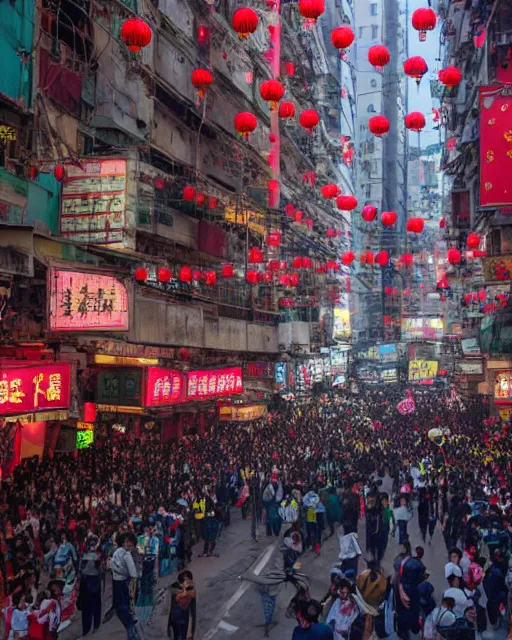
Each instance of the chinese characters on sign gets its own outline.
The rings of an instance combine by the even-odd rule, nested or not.
[[[191,400],[202,400],[217,396],[239,394],[243,392],[242,371],[241,367],[225,368],[224,369],[191,371],[188,375],[187,399]]]
[[[149,367],[147,374],[147,379],[145,397],[145,407],[161,406],[165,406],[183,402],[185,401],[185,387],[183,374],[179,371],[170,369],[155,367]]]
[[[42,364],[27,366],[20,365],[0,368],[0,415],[20,414],[29,412],[53,409],[65,409],[69,407],[70,393],[70,365],[66,363],[56,363],[52,364]]]
[[[436,377],[438,370],[438,361],[414,360],[409,361],[409,381],[414,381],[418,382],[432,379]]]
[[[126,160],[117,158],[109,160],[81,160],[80,166],[66,165],[66,176],[62,190],[61,235],[76,240],[104,244],[123,241],[125,222],[126,192]]]
[[[444,328],[443,319],[439,317],[408,317],[402,319],[402,339],[406,340],[441,339],[444,334]]]
[[[48,282],[50,311],[49,322],[51,331],[72,331],[95,330],[123,331],[129,329],[128,295],[125,286],[115,277],[93,273],[50,269]]]
[[[274,379],[274,363],[270,362],[249,362],[244,364],[244,376],[248,378],[263,378]]]
[[[494,396],[496,401],[512,401],[512,371],[504,371],[496,374],[495,391]]]

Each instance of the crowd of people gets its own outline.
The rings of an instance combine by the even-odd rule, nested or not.
[[[356,534],[360,516],[366,519],[365,552],[372,558],[364,582],[342,569],[334,577],[327,601],[320,604],[303,597],[296,610],[304,636],[297,630],[294,638],[330,637],[322,626],[316,635],[309,629],[321,624],[333,629],[334,639],[356,638],[356,621],[364,617],[361,632],[366,640],[374,630],[367,618],[386,603],[392,583],[399,636],[405,639],[433,614],[443,619],[432,623],[436,633],[452,619],[472,621],[474,604],[476,617],[496,625],[507,606],[507,576],[512,526],[510,439],[506,425],[488,417],[487,405],[479,398],[460,400],[428,393],[414,393],[414,412],[400,413],[396,405],[404,398],[404,390],[338,391],[301,403],[278,401],[268,417],[251,428],[221,422],[210,434],[187,436],[176,442],[162,444],[156,435],[146,435],[136,443],[130,434],[117,434],[73,455],[57,455],[52,459],[25,459],[3,483],[0,499],[0,592],[6,638],[54,638],[77,607],[81,611],[84,636],[98,629],[103,619],[117,613],[130,638],[137,639],[137,620],[148,620],[155,606],[158,579],[174,573],[169,626],[175,640],[191,640],[195,629],[195,587],[189,565],[195,544],[201,542],[202,555],[216,555],[216,542],[236,505],[251,522],[251,535],[256,536],[258,523],[263,522],[267,535],[282,539],[284,580],[294,575],[297,560],[307,549],[320,554],[324,536],[337,532],[340,523],[345,537]],[[424,545],[431,541],[436,527],[442,531],[450,561],[446,571],[449,587],[438,607],[422,603],[427,582],[419,551],[410,553],[408,525],[413,516],[415,504]],[[387,580],[381,601],[368,601],[366,589],[376,581],[383,587],[379,566],[393,534],[401,545],[394,581]],[[101,611],[106,578],[112,578],[113,610]],[[448,428],[443,437],[433,442],[428,435],[433,427]],[[332,601],[324,623],[316,622],[314,611],[324,611],[329,597]],[[266,624],[271,619],[275,602],[267,590]],[[471,592],[466,608],[452,589]],[[476,565],[481,566],[480,583],[475,584]],[[488,601],[476,603],[476,592]],[[471,579],[466,568],[470,555]],[[462,633],[459,622],[453,628]]]

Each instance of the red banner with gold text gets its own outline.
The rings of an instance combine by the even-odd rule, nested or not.
[[[512,187],[510,179],[510,174],[512,170],[512,86],[497,85],[496,86],[480,88],[480,206],[485,207],[498,207],[512,204]]]

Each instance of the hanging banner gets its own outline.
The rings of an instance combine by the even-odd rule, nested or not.
[[[125,159],[116,158],[114,159],[81,159],[79,165],[66,165],[66,175],[62,186],[61,209],[61,236],[90,243],[103,244],[123,242],[125,225],[127,163]]]
[[[223,396],[243,393],[242,368],[239,367],[221,369],[192,371],[188,373],[187,400],[204,400],[218,396]]]
[[[181,403],[186,401],[186,395],[185,380],[182,372],[175,370],[157,367],[149,367],[147,371],[145,398],[144,404],[146,407],[165,406]]]
[[[512,205],[512,189],[510,185],[510,172],[505,168],[512,165],[512,87],[505,85],[498,85],[489,87],[480,87],[480,207],[495,207]]]
[[[350,312],[347,302],[347,308],[338,307],[334,308],[333,333],[333,340],[339,340],[346,339],[351,337]],[[346,293],[341,295],[345,297]]]
[[[275,365],[274,390],[276,392],[284,392],[287,390],[288,364],[285,362],[276,362]]]
[[[70,377],[71,365],[67,363],[59,363],[28,365],[17,362],[15,366],[0,366],[0,416],[69,408],[70,400]]]
[[[264,361],[262,362],[248,362],[244,363],[244,378],[250,378],[274,379],[274,362],[269,362]]]
[[[117,331],[125,331],[129,329],[129,308],[127,288],[115,277],[90,272],[68,271],[52,268],[48,272],[49,312],[49,325],[50,331],[96,331],[100,330]]]

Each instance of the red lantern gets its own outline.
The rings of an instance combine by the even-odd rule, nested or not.
[[[143,48],[149,45],[152,39],[152,31],[148,24],[141,19],[137,17],[135,18],[130,18],[123,23],[121,29],[121,36],[128,49],[133,52],[139,52]]]
[[[307,130],[310,135],[311,135],[314,128],[319,124],[320,120],[320,116],[316,110],[310,109],[302,112],[299,118],[299,122],[302,127]]]
[[[393,288],[386,286],[384,290],[385,295],[393,295]]]
[[[284,209],[286,216],[293,218],[294,218],[295,213],[295,209],[293,205],[292,204],[289,204],[285,205]]]
[[[467,238],[467,245],[468,249],[472,250],[473,249],[477,249],[480,245],[481,239],[479,235],[475,233],[470,233]]]
[[[349,26],[344,25],[334,29],[331,32],[331,41],[334,47],[341,50],[349,47],[353,42],[355,38],[354,32],[352,30]]]
[[[391,317],[389,316],[383,316],[383,318],[384,324],[389,325],[391,322]]]
[[[328,229],[326,232],[326,237],[331,239],[339,236],[340,234],[340,232],[335,229]]]
[[[290,119],[295,117],[295,106],[293,102],[285,101],[280,104],[278,113],[280,118],[286,119]]]
[[[267,235],[266,240],[267,245],[273,247],[279,247],[281,244],[281,233],[279,232],[272,232]]]
[[[376,263],[382,267],[384,267],[388,265],[389,261],[389,255],[387,251],[382,251],[377,254],[376,259]]]
[[[478,293],[478,297],[479,301],[486,301],[487,297],[487,293],[485,289],[481,289]]]
[[[84,422],[90,423],[94,423],[96,420],[97,411],[96,413],[96,404],[93,402],[84,402]]]
[[[424,128],[426,124],[425,116],[420,112],[411,112],[405,116],[405,124],[406,128],[412,131],[420,132]]]
[[[418,85],[422,77],[426,74],[428,70],[428,66],[425,60],[420,56],[414,56],[408,59],[403,63],[404,72],[407,76],[415,79]]]
[[[252,264],[259,264],[263,263],[263,253],[261,249],[257,247],[254,247],[250,249],[248,257],[248,262]]]
[[[54,176],[57,181],[57,182],[61,182],[64,180],[65,176],[65,168],[60,165],[56,165],[54,169]]]
[[[164,189],[165,187],[165,180],[161,177],[155,177],[153,181],[153,185],[155,189],[155,190],[160,191]]]
[[[198,68],[192,71],[191,80],[194,87],[198,90],[198,94],[200,98],[204,98],[205,93],[210,86],[213,82],[213,75],[208,69]]]
[[[280,268],[280,261],[278,260],[270,260],[267,264],[267,268],[272,271],[278,271]]]
[[[340,188],[335,184],[326,184],[328,185],[324,185],[321,189],[321,193],[324,198],[328,199],[333,198],[339,195],[341,192]]]
[[[248,270],[246,276],[247,282],[253,285],[257,284],[258,280],[258,272],[254,270]]]
[[[294,214],[294,218],[296,223],[300,223],[302,220],[303,212],[299,210],[296,210]]]
[[[367,260],[367,258],[366,253],[361,253],[360,256],[359,260],[362,265],[366,264]]]
[[[368,122],[369,129],[372,134],[378,137],[382,137],[384,135],[388,133],[390,127],[388,119],[382,115],[378,115],[370,118]]]
[[[311,258],[307,257],[303,257],[302,260],[302,268],[307,269],[311,269],[312,267],[312,262]]]
[[[405,290],[404,288],[403,295],[405,297],[409,297],[411,292],[412,291],[408,288],[406,288]]]
[[[183,200],[189,202],[193,201],[195,197],[196,191],[195,193],[195,188],[192,186],[188,185],[184,187],[183,194]]]
[[[256,128],[258,123],[255,115],[249,112],[241,112],[236,115],[234,121],[234,125],[237,132],[244,138],[248,140],[250,135]]]
[[[235,275],[234,268],[232,264],[227,264],[223,265],[221,273],[223,278],[233,278]]]
[[[210,196],[208,199],[208,208],[209,210],[213,210],[217,209],[218,205],[218,199],[215,197]]]
[[[288,61],[284,63],[284,67],[285,73],[287,76],[292,77],[295,75],[295,67],[294,63]]]
[[[418,8],[413,12],[412,19],[412,24],[413,28],[420,32],[419,37],[420,41],[425,41],[426,37],[426,32],[434,29],[436,25],[436,16],[434,11],[430,8]]]
[[[293,287],[297,287],[299,283],[299,275],[296,273],[290,273],[289,276],[288,286]]]
[[[284,94],[284,87],[279,80],[271,79],[264,82],[260,85],[260,94],[263,100],[270,103],[271,111],[275,111],[277,107],[277,103],[281,100]]]
[[[358,203],[357,199],[353,195],[349,194],[347,195],[342,195],[338,196],[336,201],[338,209],[348,211],[352,211],[357,207]]]
[[[206,199],[204,194],[200,192],[199,191],[196,195],[195,199],[196,205],[200,207],[204,206]]]
[[[205,275],[205,284],[208,286],[214,286],[217,282],[217,275],[215,271],[207,271]]]
[[[325,9],[325,4],[324,0],[299,0],[299,11],[302,17],[306,19],[309,22],[315,23],[318,18],[324,13]]]
[[[241,38],[245,39],[257,30],[259,20],[256,11],[250,8],[240,8],[235,11],[233,15],[232,22],[233,29],[236,31]]]
[[[171,271],[170,269],[165,267],[161,267],[158,271],[158,281],[162,283],[166,283],[170,281],[171,279]]]
[[[423,231],[424,227],[424,219],[420,218],[411,218],[407,221],[406,230],[409,232],[416,233],[420,233]]]
[[[184,361],[188,361],[190,357],[190,353],[188,349],[184,347],[178,349],[177,356],[179,360]]]
[[[462,74],[456,67],[452,66],[448,66],[438,72],[438,77],[441,83],[449,88],[453,88],[459,84],[462,78]]]
[[[380,44],[381,45],[375,45],[369,48],[368,53],[368,59],[371,64],[379,69],[389,63],[390,59],[390,53],[388,49],[384,45]]]
[[[347,266],[351,265],[355,258],[355,254],[352,251],[348,251],[343,254],[341,260],[343,265]]]
[[[473,257],[476,258],[481,258],[486,256],[488,252],[479,250],[474,250],[473,253]]]
[[[299,256],[297,256],[293,258],[292,263],[292,267],[295,269],[302,268],[303,264],[303,258]]]
[[[450,248],[447,253],[448,261],[451,265],[459,264],[461,260],[461,255],[460,251],[454,248]]]
[[[377,209],[375,206],[367,204],[363,207],[362,214],[363,219],[367,222],[372,222],[376,217],[377,213]]]
[[[146,281],[148,277],[148,270],[142,267],[140,267],[136,269],[135,274],[135,280],[139,282],[144,282]]]
[[[273,279],[273,275],[272,271],[265,271],[263,275],[263,279],[266,284],[271,283]]]
[[[365,255],[366,257],[366,261],[365,259],[366,264],[373,265],[375,261],[375,259],[374,255],[372,251],[366,251]]]
[[[336,271],[338,268],[338,263],[335,261],[327,261],[326,264],[326,269],[329,271]]]
[[[190,266],[182,266],[179,273],[179,277],[178,275],[180,281],[185,283],[189,283],[191,282],[193,278],[193,274],[192,269]]]
[[[445,217],[441,217],[439,225],[440,229],[444,229],[446,226],[446,219]]]
[[[197,282],[201,280],[203,278],[204,274],[199,270],[194,270],[192,273],[192,277],[193,281]]]
[[[290,286],[290,278],[287,274],[283,274],[279,276],[278,281],[281,286],[288,287]]]
[[[320,263],[316,269],[316,273],[321,274],[327,273],[326,272],[327,270],[326,263]]]
[[[393,226],[396,222],[397,220],[397,216],[396,212],[392,211],[386,211],[382,213],[381,218],[382,224],[387,227]]]
[[[400,258],[400,262],[405,266],[411,266],[413,263],[413,255],[411,254],[405,254]]]

